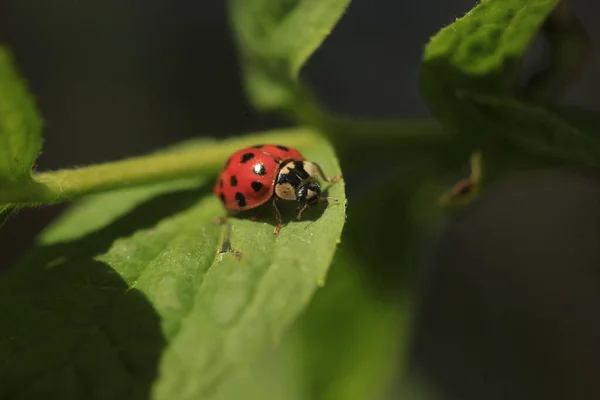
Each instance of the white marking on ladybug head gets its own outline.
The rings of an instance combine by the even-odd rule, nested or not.
[[[295,161],[291,161],[287,163],[281,168],[280,173],[286,174],[290,173],[293,168],[295,167],[294,162]]]
[[[281,184],[276,184],[275,189],[275,194],[280,198],[284,200],[295,200],[296,198],[296,191],[294,187],[289,183],[283,183]]]
[[[307,192],[306,197],[306,201],[308,201],[313,198],[319,196],[319,193],[311,189],[308,189]]]
[[[303,164],[304,169],[312,179],[316,178],[319,174],[318,169],[315,164],[309,161],[304,161]]]

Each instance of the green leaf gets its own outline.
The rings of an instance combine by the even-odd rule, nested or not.
[[[422,169],[393,174],[376,188],[368,189],[350,205],[352,216],[345,228],[344,240],[332,263],[327,285],[318,290],[312,302],[276,351],[270,351],[221,390],[215,400],[256,399],[347,400],[385,397],[403,371],[406,354],[412,303],[412,276],[416,268],[414,243],[418,236],[420,222],[432,205],[420,188],[428,186],[428,167]],[[383,279],[387,290],[381,290]],[[392,180],[403,183],[394,184]]]
[[[370,283],[365,272],[371,265],[360,265],[361,260],[352,256],[346,251],[347,246],[342,246],[332,266],[329,284],[318,291],[313,301],[298,326],[302,346],[299,349],[306,382],[307,400],[360,400],[370,398],[384,398],[385,393],[389,390],[400,359],[400,347],[407,332],[408,303],[401,294],[397,298],[384,295]]]
[[[531,101],[549,101],[557,99],[561,96],[568,84],[580,75],[582,68],[593,52],[591,39],[584,26],[575,13],[570,10],[567,1],[562,1],[556,7],[544,24],[543,32],[550,51],[550,59],[548,63],[530,77],[523,88],[521,97]]]
[[[308,94],[301,89],[297,83],[298,74],[303,65],[329,34],[349,4],[350,0],[230,0],[229,4],[232,23],[241,56],[246,90],[251,100],[256,107],[263,110],[282,109],[289,109],[294,105],[306,102]]]
[[[344,240],[331,268],[329,283],[318,292],[299,324],[305,377],[309,389],[307,400],[359,400],[369,398],[383,398],[404,366],[413,301],[412,289],[419,261],[417,244],[423,228],[436,214],[430,188],[431,170],[424,161],[419,167],[411,170],[394,171],[376,186],[363,192],[349,207],[350,218],[345,228]]]
[[[244,368],[224,385],[220,389],[210,400],[257,400],[274,399],[297,400],[314,400],[308,396],[302,368],[302,349],[298,342],[300,338],[297,329],[292,329],[285,337],[281,345],[275,348],[269,349],[248,367]]]
[[[4,182],[25,181],[30,179],[31,171],[41,147],[41,119],[24,81],[15,69],[13,58],[7,50],[0,46],[0,191]]]
[[[442,30],[432,38],[425,50],[420,80],[423,93],[432,111],[446,126],[462,136],[471,135],[478,137],[484,132],[488,125],[485,120],[481,120],[478,114],[457,98],[457,92],[463,91],[504,96],[509,96],[517,91],[518,69],[525,52],[545,21],[557,6],[560,0],[484,0],[464,16]]]
[[[406,311],[397,300],[380,296],[362,275],[366,266],[359,266],[355,260],[347,256],[342,246],[332,265],[327,285],[317,291],[315,297],[303,315],[277,349],[266,352],[262,357],[223,386],[214,400],[258,400],[267,399],[322,400],[357,400],[382,397],[390,387],[398,362],[398,345],[406,331]]]
[[[43,234],[39,246],[0,279],[0,399],[37,399],[52,396],[63,399],[95,398],[100,399],[146,399],[150,392],[154,399],[208,399],[239,368],[248,364],[266,348],[280,340],[286,329],[306,306],[318,285],[323,283],[345,220],[344,183],[337,183],[330,188],[330,195],[341,201],[310,210],[303,221],[293,220],[292,210],[281,210],[289,222],[274,238],[272,210],[265,208],[265,223],[244,219],[231,219],[231,246],[244,255],[240,260],[230,253],[217,255],[228,227],[213,224],[213,218],[223,213],[220,203],[212,193],[212,182],[200,178],[123,190],[92,197],[74,208]],[[305,156],[321,164],[327,174],[340,173],[333,151],[322,139],[316,139],[300,149]]]
[[[559,106],[547,106],[530,104],[512,99],[472,93],[462,93],[461,97],[473,109],[480,113],[489,123],[488,133],[507,141],[525,151],[538,156],[572,164],[581,164],[591,166],[600,166],[600,117],[585,111]]]

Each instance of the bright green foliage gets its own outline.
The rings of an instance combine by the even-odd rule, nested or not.
[[[31,170],[41,148],[41,119],[24,82],[15,69],[11,54],[5,49],[0,46],[0,185],[7,182],[28,180],[31,174]]]
[[[424,56],[424,62],[428,63],[442,60],[466,75],[473,76],[490,76],[503,73],[506,68],[514,68],[514,64],[520,60],[544,21],[560,0],[506,0],[502,1],[494,0],[483,0],[463,17],[441,30],[428,44]]]
[[[282,111],[319,129],[298,127],[222,140],[199,139],[158,152],[100,165],[30,174],[40,147],[40,118],[7,52],[0,50],[0,214],[7,209],[74,200],[87,195],[41,235],[36,247],[0,279],[0,399],[59,399],[254,400],[360,400],[381,394],[403,373],[422,227],[441,216],[438,197],[447,190],[435,184],[456,171],[475,149],[483,175],[490,180],[525,165],[544,166],[560,164],[599,165],[600,156],[600,119],[582,111],[533,102],[557,93],[587,53],[579,28],[555,0],[483,0],[474,9],[435,35],[425,49],[421,78],[423,94],[438,120],[359,122],[324,112],[297,78],[301,69],[341,17],[350,0],[230,0],[231,23],[237,40],[247,94],[257,109]],[[329,195],[340,200],[306,211],[302,221],[294,221],[294,204],[281,205],[286,224],[276,238],[273,234],[275,219],[269,204],[261,208],[258,222],[243,216],[219,227],[212,220],[225,212],[212,192],[214,176],[231,152],[255,143],[279,143],[299,148],[308,159],[319,162],[330,177],[341,172],[330,139],[349,172],[374,172],[357,191],[341,246],[326,285],[325,279],[346,221],[345,182],[330,186]],[[555,72],[521,88],[517,79],[524,52],[550,17],[557,27],[550,38]],[[405,395],[413,398],[413,382],[406,382]],[[434,391],[415,384],[420,396]]]
[[[421,86],[429,106],[447,130],[453,132],[462,149],[454,152],[481,150],[483,157],[485,184],[511,170],[560,164],[565,162],[597,166],[600,142],[595,131],[582,126],[565,115],[556,115],[556,109],[545,105],[526,102],[525,97],[534,98],[543,94],[557,93],[557,89],[552,77],[564,84],[565,77],[571,75],[567,68],[579,68],[586,42],[585,36],[557,0],[484,0],[464,16],[435,35],[426,47],[421,75]],[[542,79],[529,86],[520,82],[519,71],[524,54],[549,18],[553,20],[553,34],[551,44],[555,53],[553,58],[559,65],[550,67]],[[563,48],[576,45],[577,51],[569,53]],[[571,54],[572,61],[558,59]],[[564,32],[564,41],[557,36],[557,32]]]
[[[464,16],[442,30],[431,39],[425,50],[421,78],[421,87],[432,111],[454,132],[463,136],[470,135],[482,135],[486,125],[477,113],[459,100],[457,96],[460,91],[469,91],[488,94],[505,95],[513,94],[517,88],[517,77],[520,60],[548,16],[555,8],[560,0],[484,0]]]
[[[242,60],[247,92],[255,106],[260,109],[288,109],[305,101],[303,89],[297,83],[298,74],[302,66],[329,34],[334,26],[341,17],[350,0],[230,0],[231,19],[236,36]]]
[[[50,392],[62,394],[64,399],[75,398],[82,393],[95,393],[97,398],[145,398],[153,383],[153,399],[205,399],[240,366],[246,364],[263,349],[274,344],[308,302],[318,285],[323,284],[345,220],[344,182],[333,185],[329,192],[341,202],[331,203],[320,216],[318,208],[307,212],[305,220],[287,223],[277,238],[273,236],[272,209],[265,208],[266,223],[232,219],[231,246],[244,255],[240,261],[231,253],[217,255],[228,227],[215,225],[212,218],[223,213],[220,203],[212,193],[212,183],[200,179],[113,192],[92,198],[71,211],[44,234],[40,246],[0,280],[0,314],[0,377],[0,398],[39,398]],[[322,140],[302,149],[308,157],[319,162],[329,174],[340,173],[332,149]],[[287,219],[293,219],[293,208],[284,213]],[[29,385],[34,376],[37,385]]]
[[[31,170],[41,148],[41,127],[42,123],[34,102],[31,98],[25,83],[15,68],[12,55],[4,48],[0,46],[0,192],[6,187],[18,184],[25,185],[34,185],[31,181]],[[12,206],[8,203],[0,203],[0,227]]]

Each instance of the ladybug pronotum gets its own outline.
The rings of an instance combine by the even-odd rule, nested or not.
[[[296,213],[299,220],[302,212],[311,206],[328,199],[321,196],[321,187],[317,181],[317,177],[331,183],[341,180],[341,175],[328,179],[319,165],[313,162],[306,160],[298,150],[281,145],[265,144],[244,148],[232,154],[226,162],[222,171],[218,176],[214,191],[228,212],[228,216],[217,218],[216,222],[223,222],[227,217],[249,209],[253,209],[271,201],[277,218],[277,225],[274,230],[275,236],[279,233],[282,223],[281,214],[276,203],[281,200],[296,201],[300,203]]]

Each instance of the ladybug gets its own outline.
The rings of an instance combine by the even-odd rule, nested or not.
[[[321,197],[321,188],[317,180],[317,176],[327,182],[338,182],[342,176],[327,178],[319,165],[305,159],[299,151],[293,148],[274,144],[262,144],[244,148],[232,154],[226,162],[222,171],[219,175],[213,191],[228,212],[227,216],[217,218],[214,222],[222,222],[231,216],[243,211],[256,208],[270,201],[274,209],[278,223],[274,230],[275,236],[279,233],[282,223],[281,213],[276,205],[279,200],[294,200],[300,203],[296,213],[299,220],[303,211],[319,202],[329,200],[325,197]]]

